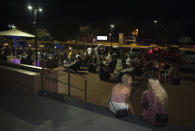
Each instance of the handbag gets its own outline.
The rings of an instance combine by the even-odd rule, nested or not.
[[[156,123],[160,126],[162,126],[166,125],[166,124],[168,121],[168,114],[164,113],[157,113],[156,111],[156,107],[155,109],[156,105],[155,107],[156,103],[156,96],[155,98],[155,102],[154,106],[155,118]]]
[[[155,115],[155,119],[157,123],[167,123],[168,121],[168,115],[164,113],[156,113]]]
[[[122,109],[116,110],[115,106],[113,104],[111,100],[111,103],[115,110],[116,111],[115,116],[117,118],[122,118],[128,116],[128,110],[126,109]]]

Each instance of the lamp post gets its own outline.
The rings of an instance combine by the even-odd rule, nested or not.
[[[34,19],[33,23],[35,27],[35,59],[36,57],[35,61],[36,67],[38,65],[37,60],[38,62],[37,53],[37,14],[38,12],[42,12],[42,9],[40,8],[33,8],[33,7],[29,5],[28,8],[31,12],[31,9],[33,11]]]
[[[159,21],[155,20],[153,21],[154,23],[154,34],[155,32],[154,36],[155,42],[157,40],[158,36],[158,29],[157,28]]]
[[[136,41],[138,41],[138,34],[139,36],[138,32],[139,34],[139,29],[136,29],[135,32],[136,37]]]
[[[108,35],[110,35],[111,43],[111,50],[112,48],[112,34],[113,28],[116,26],[113,24],[110,25],[111,30],[110,34]]]

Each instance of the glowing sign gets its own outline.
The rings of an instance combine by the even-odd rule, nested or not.
[[[107,36],[97,36],[97,40],[107,40]]]
[[[12,63],[13,62],[15,64],[20,64],[20,59],[13,59]]]

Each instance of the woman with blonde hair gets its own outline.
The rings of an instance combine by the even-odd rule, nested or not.
[[[157,126],[163,124],[158,121],[157,122],[156,114],[163,114],[167,115],[166,109],[167,107],[168,102],[168,98],[167,93],[160,83],[158,79],[154,78],[149,78],[148,81],[148,90],[144,91],[142,94],[142,106],[141,119],[145,122],[152,125],[156,125]],[[167,123],[162,123],[165,124]]]
[[[121,83],[116,84],[112,89],[112,94],[111,99],[109,105],[109,107],[110,111],[114,113],[115,114],[117,110],[127,109],[131,114],[135,114],[132,104],[130,100],[130,98],[132,87],[131,88],[132,81],[132,77],[131,75],[126,73],[127,74],[122,75],[121,82]]]

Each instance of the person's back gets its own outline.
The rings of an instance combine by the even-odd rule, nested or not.
[[[121,79],[122,82],[115,85],[112,89],[112,95],[110,100],[109,107],[110,111],[114,113],[115,115],[116,111],[120,110],[125,109],[128,111],[130,111],[130,113],[135,114],[132,104],[130,100],[131,90],[132,79],[131,75],[127,74],[124,74]]]
[[[68,54],[68,55],[69,61],[72,56],[72,52],[71,50]]]
[[[90,57],[92,54],[92,49],[93,48],[89,47],[87,49],[87,53]]]
[[[167,121],[165,119],[158,121],[156,117],[156,113],[157,114],[161,113],[159,114],[167,115],[166,109],[167,101],[168,103],[168,98],[167,94],[165,90],[160,83],[158,79],[154,78],[150,78],[148,81],[148,90],[147,90],[142,93],[142,109],[141,116],[140,118],[145,122],[152,125],[159,126],[165,125]]]
[[[110,110],[114,113],[116,112],[115,109],[117,110],[122,109],[123,109],[127,108],[126,103],[126,101],[129,95],[130,91],[130,89],[126,87],[125,88],[123,84],[118,84],[114,86],[112,90],[111,102],[109,106]]]
[[[132,76],[130,74],[126,73],[127,74],[123,74],[121,78],[121,83],[115,85],[112,89],[112,95],[109,105],[109,109],[115,114],[117,110],[125,109],[129,111],[131,114],[135,114],[135,111],[134,110],[130,99],[131,93]]]
[[[26,59],[26,64],[28,65],[32,65],[33,61],[31,57],[31,55],[28,55]]]
[[[99,76],[100,80],[108,81],[107,80],[109,79],[110,75],[110,73],[109,73],[107,68],[102,62],[100,65],[99,72]]]
[[[155,97],[155,96],[151,90],[148,90],[144,92],[143,95],[142,104],[142,108],[141,119],[145,121],[145,122],[153,125],[157,125],[159,123],[156,123],[155,116],[156,113],[166,113],[166,111],[162,103],[156,98]]]

